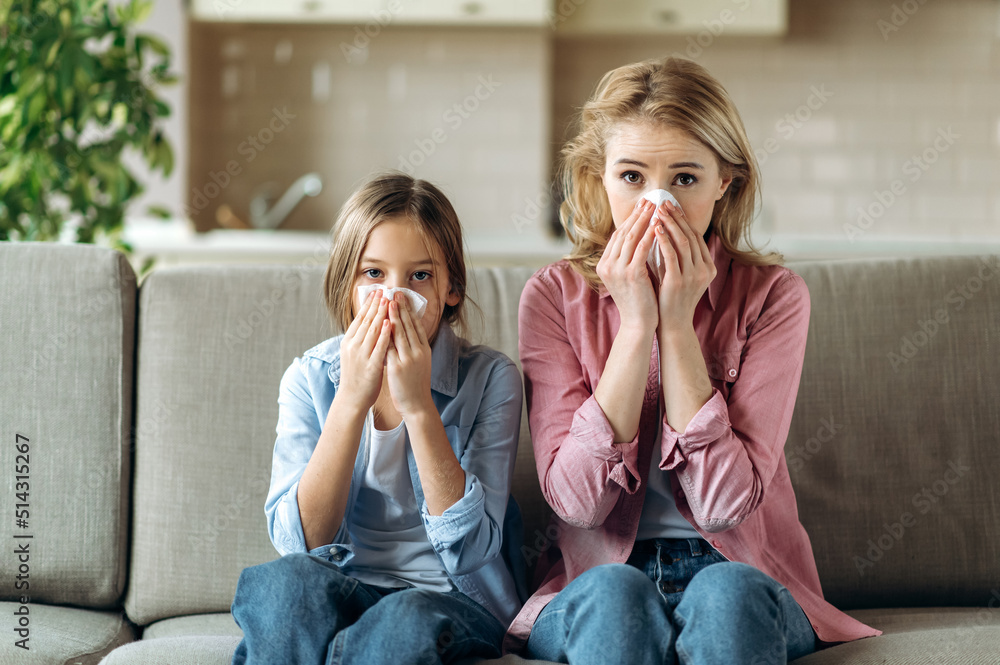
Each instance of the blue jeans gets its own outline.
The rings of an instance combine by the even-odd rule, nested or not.
[[[445,593],[412,588],[392,589],[366,584],[342,573],[336,565],[310,554],[291,554],[267,563],[247,568],[241,573],[232,607],[232,615],[245,634],[234,655],[232,665],[335,665],[351,662],[364,665],[420,663],[432,664],[449,663],[469,656],[497,658],[506,627],[481,606],[459,591]]]
[[[694,665],[780,665],[815,651],[815,634],[802,609],[782,585],[750,565],[728,561],[702,539],[660,539],[637,542],[627,564],[610,564],[594,567],[576,578],[546,606],[535,621],[527,646],[528,657],[578,665],[622,663],[633,665],[689,664]]]

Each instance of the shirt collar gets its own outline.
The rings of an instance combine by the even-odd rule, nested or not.
[[[717,271],[716,275],[707,290],[709,308],[714,311],[722,290],[728,277],[732,256],[726,251],[718,234],[711,232],[706,243]],[[602,299],[611,296],[602,283],[599,288],[599,294]]]
[[[432,347],[432,362],[431,389],[453,398],[457,394],[459,363],[459,357],[461,349],[461,340],[457,337],[449,324],[442,320]]]

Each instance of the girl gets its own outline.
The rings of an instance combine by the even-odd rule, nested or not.
[[[519,546],[505,524],[517,522],[516,505],[507,501],[519,430],[522,391],[518,369],[507,356],[456,337],[451,325],[463,328],[466,279],[460,223],[450,203],[435,186],[400,173],[373,178],[346,202],[334,230],[335,240],[325,277],[325,299],[333,322],[347,332],[317,345],[294,360],[281,381],[271,484],[265,507],[270,537],[282,558],[242,571],[232,610],[245,635],[234,656],[233,665],[364,663],[448,663],[467,656],[497,657],[505,628],[521,604],[505,556]]]
[[[509,629],[509,648],[523,649],[532,657],[568,663],[653,663],[744,664],[783,663],[814,651],[817,642],[840,642],[878,633],[824,602],[807,534],[801,526],[783,453],[803,361],[809,314],[809,295],[802,278],[777,264],[780,257],[737,247],[747,235],[758,192],[758,169],[738,113],[721,85],[701,67],[689,61],[670,59],[633,64],[608,72],[582,111],[579,134],[563,150],[565,199],[560,216],[574,247],[569,257],[533,275],[523,291],[519,315],[519,338],[533,446],[543,492],[556,514],[559,538],[541,572],[545,580]],[[655,205],[643,197],[668,191],[678,202]]]

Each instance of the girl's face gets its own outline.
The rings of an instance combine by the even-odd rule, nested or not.
[[[672,127],[640,122],[627,122],[615,127],[607,143],[605,167],[602,180],[606,190],[615,227],[620,226],[631,214],[636,204],[646,193],[658,189],[666,189],[676,198],[694,231],[703,236],[710,224],[715,203],[724,195],[732,179],[721,175],[715,155],[709,148],[685,132]]]
[[[362,303],[356,287],[371,284],[382,284],[388,287],[403,287],[415,291],[428,300],[426,310],[420,321],[429,341],[433,343],[446,304],[454,306],[460,301],[460,295],[451,291],[448,274],[441,249],[435,244],[428,250],[424,237],[413,222],[405,217],[393,217],[378,224],[371,232],[362,253],[353,285],[353,316],[360,310]],[[401,308],[407,305],[400,303]]]

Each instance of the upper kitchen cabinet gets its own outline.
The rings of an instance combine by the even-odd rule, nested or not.
[[[245,22],[354,24],[372,22],[384,27],[390,25],[442,25],[531,26],[551,25],[553,15],[552,0],[293,0],[289,2],[277,2],[273,0],[191,0],[191,14],[195,20]]]
[[[760,35],[779,35],[787,31],[787,0],[555,0],[550,22],[556,28],[557,34],[566,36],[579,35],[695,34],[705,31],[714,36],[723,34]]]

